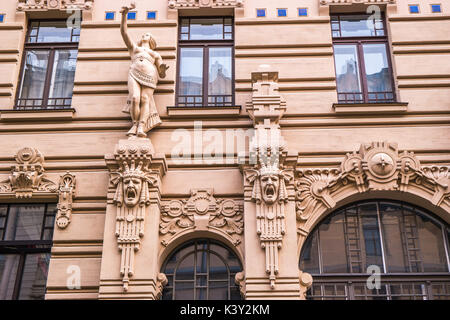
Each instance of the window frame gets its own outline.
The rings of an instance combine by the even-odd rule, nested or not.
[[[64,19],[40,19],[36,20],[29,20],[28,27],[24,44],[24,49],[22,53],[22,57],[14,105],[14,110],[63,110],[72,108],[72,101],[73,95],[69,98],[50,98],[52,99],[71,100],[70,105],[59,106],[61,105],[48,106],[48,103],[52,78],[52,74],[54,69],[55,57],[55,52],[58,50],[77,50],[78,54],[79,42],[38,42],[32,43],[28,42],[32,30],[31,25],[34,22],[54,22],[67,21]],[[49,56],[47,62],[47,68],[45,76],[44,87],[42,99],[20,99],[20,95],[23,88],[22,85],[24,73],[27,53],[32,50],[45,50],[49,51]],[[24,101],[29,100],[43,100],[40,105],[23,106],[18,103],[22,100]]]
[[[339,104],[356,104],[360,103],[369,104],[375,104],[379,103],[383,104],[388,103],[397,103],[397,97],[393,69],[393,62],[389,40],[385,13],[381,12],[381,17],[383,24],[384,36],[375,36],[357,37],[359,36],[342,37],[341,33],[339,37],[333,37],[332,22],[330,20],[330,28],[332,37],[333,51],[333,56],[336,79],[336,90]],[[363,47],[366,44],[384,44],[386,49],[386,54],[391,87],[392,88],[392,92],[369,93],[367,80],[366,67],[364,56]],[[337,76],[337,70],[335,54],[335,45],[355,45],[358,59],[358,67],[359,65],[358,75],[360,79],[362,89],[360,93],[341,93],[338,91]],[[369,99],[369,94],[381,94],[392,93],[392,99],[378,99],[378,96],[374,99]],[[339,24],[341,20],[340,17],[345,16],[367,15],[367,13],[339,13],[329,15],[339,17]],[[348,95],[357,95],[362,94],[363,100],[351,99],[347,99],[347,94]],[[339,98],[340,95],[346,95],[346,100],[340,100]]]
[[[0,255],[14,255],[19,256],[19,261],[17,267],[12,295],[9,300],[19,300],[25,264],[27,255],[32,254],[51,254],[51,249],[53,244],[53,240],[4,240],[5,234],[5,229],[3,229],[3,233],[0,239]],[[52,239],[54,234],[54,228],[56,217],[57,204],[52,202],[47,202],[43,203],[4,203],[7,207],[6,218],[3,226],[6,228],[8,221],[11,205],[24,206],[45,205],[41,233],[41,239],[45,229],[52,229]],[[53,225],[51,228],[45,227],[45,221],[47,216],[53,216]],[[53,205],[55,206],[53,214],[49,214],[49,205]],[[48,280],[48,273],[47,278]]]
[[[224,107],[235,106],[235,29],[234,16],[185,16],[187,17],[179,16],[178,37],[177,64],[175,106],[180,107],[194,108],[199,107]],[[209,96],[208,92],[209,76],[209,48],[214,48],[227,47],[231,48],[231,103],[219,103],[209,104],[208,100]],[[203,54],[202,93],[202,100],[201,104],[198,104],[194,101],[191,106],[186,102],[180,106],[179,98],[187,95],[180,95],[181,73],[181,48],[202,48]],[[215,40],[181,40],[182,19],[189,19],[189,25],[191,19],[227,19],[227,18],[231,19],[232,35],[232,39]]]

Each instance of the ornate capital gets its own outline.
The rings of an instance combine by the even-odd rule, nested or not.
[[[243,203],[230,199],[215,199],[213,189],[192,189],[190,199],[165,201],[162,205],[162,210],[160,226],[161,244],[167,246],[170,241],[181,232],[191,229],[200,230],[207,230],[214,229],[220,232],[232,242],[236,246],[242,242],[243,224]]]
[[[18,0],[16,11],[36,11],[59,10],[91,10],[93,5],[94,0]]]
[[[57,185],[44,177],[44,157],[36,148],[27,148],[20,149],[15,156],[17,164],[12,166],[10,175],[7,180],[0,182],[0,192],[13,192],[17,198],[31,198],[34,192],[57,192]]]
[[[244,0],[169,0],[168,5],[169,9],[194,9],[206,7],[207,8],[239,8],[244,6]]]
[[[324,205],[328,208],[333,208],[336,204],[336,197],[340,190],[351,187],[360,193],[375,190],[380,190],[384,191],[395,190],[406,192],[411,185],[426,191],[430,195],[430,200],[435,206],[440,206],[444,200],[450,196],[450,167],[444,166],[421,167],[420,162],[414,153],[406,151],[399,153],[397,144],[385,142],[373,142],[369,144],[362,144],[358,152],[348,153],[342,162],[339,169],[300,169],[296,171],[298,179],[296,181],[296,197],[297,219],[305,222],[320,206]]]
[[[75,189],[76,185],[75,176],[68,172],[60,177],[59,190],[58,188],[59,200],[57,207],[58,211],[56,217],[56,224],[60,229],[65,229],[71,221],[72,208],[72,204],[75,193]]]

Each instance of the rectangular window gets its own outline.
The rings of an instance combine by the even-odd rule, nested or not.
[[[105,15],[105,20],[114,20],[115,18],[115,12],[106,12]]]
[[[156,13],[157,15],[156,11],[151,11],[147,12],[147,19],[151,20],[156,19]]]
[[[431,5],[432,13],[439,13],[443,12],[441,10],[441,5],[439,4],[433,4],[435,5]]]
[[[420,13],[419,5],[409,5],[409,9],[410,13]]]
[[[46,288],[46,283],[52,243],[54,221],[57,208],[55,204],[0,204],[0,300],[37,300],[44,299]]]
[[[135,12],[128,12],[127,17],[128,20],[136,20],[137,13]]]
[[[5,18],[5,14],[0,14],[0,23],[3,23]]]
[[[256,13],[257,17],[265,17],[266,15],[266,9],[256,9]]]
[[[387,38],[383,19],[368,19],[369,15],[342,15],[331,17],[331,26],[332,30],[338,97],[339,103],[386,103],[395,101],[393,80]]]
[[[287,17],[287,9],[277,9],[278,15],[278,17]]]
[[[30,24],[26,40],[21,73],[15,109],[62,109],[71,107],[74,81],[78,49],[78,43],[80,36],[80,29],[75,27],[71,28],[67,27],[65,21],[33,21]]]
[[[301,16],[307,16],[308,14],[307,8],[298,8],[298,15]]]
[[[232,18],[182,18],[180,23],[179,56],[179,70],[177,86],[177,106],[184,106],[195,107],[206,106],[231,106],[234,102],[234,85],[233,81],[234,73],[234,59],[233,22]]]

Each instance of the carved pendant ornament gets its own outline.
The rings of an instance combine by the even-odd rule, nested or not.
[[[216,199],[213,195],[213,189],[192,189],[190,199],[165,201],[162,205],[162,210],[160,226],[161,244],[167,246],[173,238],[177,236],[178,234],[187,230],[209,230],[213,229],[218,231],[226,237],[236,246],[242,242],[243,224],[243,203],[230,199]]]
[[[17,164],[12,166],[10,175],[7,180],[0,182],[0,192],[13,192],[17,198],[31,198],[34,192],[57,192],[58,187],[55,183],[45,178],[44,173],[45,171],[43,166],[44,158],[42,154],[36,149],[27,147],[18,151],[15,157]]]
[[[58,211],[56,217],[56,224],[60,229],[65,229],[71,221],[72,209],[72,204],[75,193],[75,188],[76,184],[75,180],[75,176],[68,172],[62,176],[61,176],[58,190],[59,200],[57,207]]]
[[[285,206],[288,201],[288,195],[286,185],[293,181],[293,170],[283,170],[280,165],[279,161],[283,148],[279,147],[274,150],[273,147],[257,147],[258,159],[258,165],[253,169],[248,169],[244,171],[245,178],[248,184],[253,186],[251,198],[256,204],[256,212],[257,234],[259,235],[261,246],[265,251],[265,258],[266,272],[269,276],[271,289],[275,288],[276,275],[279,271],[278,251],[282,246],[282,242],[285,231]]]
[[[419,187],[431,195],[430,200],[435,206],[440,206],[444,200],[449,198],[450,194],[450,167],[444,166],[421,167],[420,162],[412,152],[399,153],[397,144],[385,142],[374,142],[361,145],[359,152],[348,153],[338,169],[304,169],[296,170],[299,178],[296,182],[296,196],[297,220],[306,221],[316,212],[322,204],[331,209],[336,205],[335,195],[345,187],[352,186],[360,193],[372,190],[395,190],[406,192],[410,186]]]
[[[119,249],[121,253],[120,273],[123,278],[123,287],[124,291],[128,291],[129,278],[133,276],[134,270],[134,253],[140,249],[141,238],[144,236],[144,226],[146,213],[150,204],[150,197],[149,188],[157,184],[157,179],[152,176],[152,171],[149,167],[151,160],[151,151],[150,147],[144,146],[138,147],[132,144],[127,146],[119,146],[116,151],[116,159],[119,164],[119,169],[115,172],[111,172],[111,182],[116,188],[113,202],[116,207],[116,227],[115,232]]]

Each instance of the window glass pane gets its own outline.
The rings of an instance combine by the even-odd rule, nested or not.
[[[209,76],[208,95],[231,95],[232,93],[231,79],[232,69],[232,61],[231,54],[232,52],[231,48],[209,48]]]
[[[223,39],[223,19],[190,19],[190,40],[219,40]]]
[[[10,208],[5,236],[5,240],[41,240],[41,234],[45,208],[45,204],[34,204],[32,205],[11,205]]]
[[[386,266],[389,273],[402,272],[408,272],[408,261],[403,250],[403,243],[401,226],[402,218],[402,210],[400,204],[390,203],[380,203],[380,211],[382,228],[384,245]]]
[[[179,265],[176,272],[175,280],[193,280],[194,278],[194,254],[190,254],[185,258],[184,259]]]
[[[417,208],[414,212],[418,213],[417,218],[418,228],[419,246],[423,263],[423,272],[445,272],[449,271],[447,265],[446,254],[444,246],[444,239],[441,227],[428,218],[424,215],[420,214],[420,212]]]
[[[70,42],[72,41],[71,37],[72,29],[68,28],[66,21],[41,21],[39,27],[37,42]]]
[[[20,99],[42,99],[44,90],[46,76],[49,56],[49,51],[45,50],[28,50],[26,53],[23,74],[21,84],[20,95]]]
[[[196,272],[199,273],[207,273],[207,251],[201,251],[197,252],[197,258],[196,265],[197,263],[197,268]]]
[[[361,87],[359,75],[359,63],[357,53],[357,49],[356,45],[334,45],[334,53],[336,69],[337,83],[338,92],[344,93],[348,93],[361,92]]]
[[[210,281],[209,286],[209,299],[212,300],[227,300],[228,298],[228,281],[218,282],[214,281]]]
[[[210,264],[209,275],[209,279],[214,280],[224,280],[228,279],[228,272],[227,268],[222,260],[216,255],[212,253],[210,255]]]
[[[349,270],[347,262],[347,257],[345,245],[344,230],[344,214],[338,214],[330,218],[320,225],[319,229],[320,247],[321,245],[323,270],[324,273],[345,273]]]
[[[201,95],[202,93],[203,60],[203,48],[180,48],[180,72],[179,95]]]
[[[301,271],[307,272],[311,274],[318,274],[320,271],[319,266],[318,243],[317,231],[313,231],[315,232],[309,236],[302,250],[302,253],[300,261],[300,265],[299,267]]]
[[[386,44],[364,44],[363,46],[365,69],[367,77],[367,84],[369,92],[392,92],[391,75],[389,71],[389,66],[387,58],[386,48]]]
[[[45,293],[49,262],[50,262],[50,253],[44,253],[42,254],[31,254],[27,255],[24,267],[23,272],[20,291],[19,298],[21,300],[43,300]]]
[[[8,300],[12,299],[12,296],[15,284],[20,255],[14,255],[8,254],[6,255],[0,254],[0,300]]]
[[[56,50],[55,53],[54,63],[51,81],[50,94],[49,98],[68,98],[72,97],[73,88],[76,65],[77,54],[77,50]]]
[[[175,286],[175,299],[178,300],[193,300],[194,298],[194,284],[193,280],[188,282],[177,282]]]
[[[362,270],[364,273],[370,265],[377,265],[383,271],[383,266],[381,244],[378,221],[377,208],[376,203],[372,203],[370,204],[366,204],[359,206],[362,228],[362,239],[361,243],[363,247],[363,253],[362,257],[365,261],[365,270]]]
[[[370,16],[366,15],[354,15],[350,16],[340,16],[341,34],[342,37],[357,37],[376,36],[375,29],[374,19],[369,19]]]

